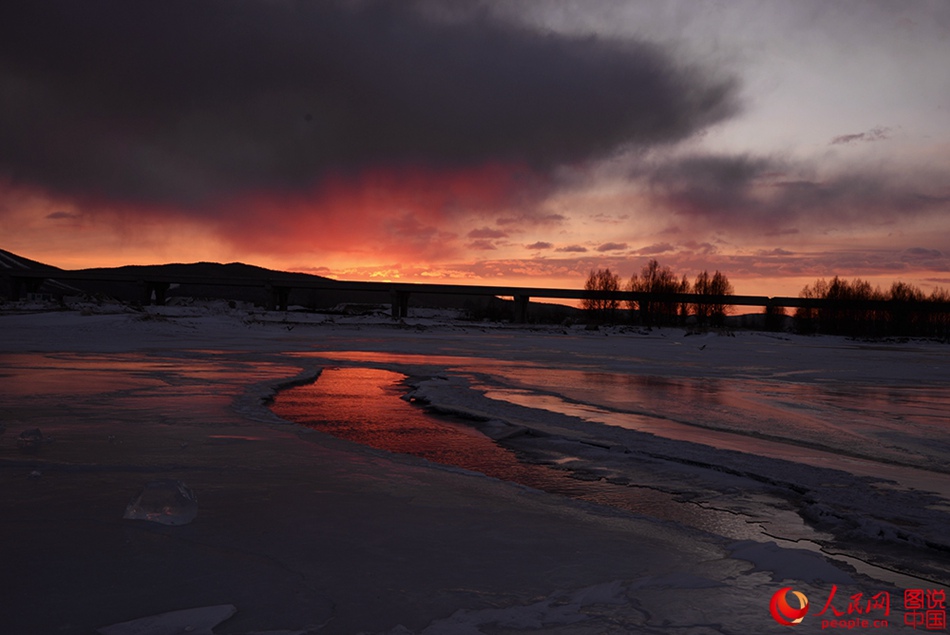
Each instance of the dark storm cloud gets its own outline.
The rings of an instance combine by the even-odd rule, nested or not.
[[[5,3],[0,13],[0,173],[15,184],[97,199],[196,206],[244,190],[306,190],[330,172],[353,173],[369,166],[414,165],[455,170],[490,163],[522,164],[542,173],[555,165],[600,156],[623,144],[660,144],[680,140],[736,112],[736,82],[687,65],[654,45],[542,33],[492,19],[476,11],[464,20],[436,20],[406,2],[328,2],[177,0],[153,2],[55,0]]]
[[[908,217],[950,209],[950,197],[930,194],[925,179],[892,172],[854,171],[817,178],[813,166],[771,158],[746,155],[709,155],[676,158],[638,171],[634,178],[647,180],[652,195],[675,213],[718,228],[740,231],[744,229],[773,236],[798,233],[801,223],[808,223],[810,227],[827,227],[894,223]]]

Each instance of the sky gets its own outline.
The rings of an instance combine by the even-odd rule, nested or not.
[[[739,294],[794,295],[816,278],[861,277],[885,288],[898,279],[930,289],[950,286],[950,6],[945,0],[672,0],[402,1],[177,0],[150,2],[52,0],[2,3],[0,25],[0,248],[64,268],[203,261],[242,262],[345,279],[457,282],[580,288],[590,269],[608,267],[626,280],[653,258],[692,279],[701,270],[725,272]]]

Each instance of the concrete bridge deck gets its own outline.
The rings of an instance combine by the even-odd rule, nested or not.
[[[418,294],[467,295],[510,297],[514,302],[514,321],[526,322],[529,299],[534,298],[575,300],[598,299],[641,302],[770,307],[874,311],[896,310],[928,312],[950,312],[950,302],[896,302],[884,300],[829,301],[825,299],[739,295],[706,295],[687,293],[662,294],[627,291],[588,291],[581,289],[365,281],[340,281],[301,274],[275,274],[267,277],[205,276],[187,274],[75,270],[19,270],[2,272],[10,280],[15,300],[25,292],[36,292],[45,280],[120,282],[142,285],[144,301],[164,305],[166,293],[172,284],[245,287],[261,287],[267,292],[268,308],[286,310],[290,291],[296,289],[369,292],[389,294],[394,320],[407,316],[410,295]]]

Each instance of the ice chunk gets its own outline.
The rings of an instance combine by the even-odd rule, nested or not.
[[[126,519],[144,520],[169,525],[182,525],[190,522],[197,516],[197,500],[195,494],[183,482],[173,479],[161,479],[147,483],[140,494],[128,505],[124,515]]]
[[[213,628],[236,613],[236,608],[232,605],[218,605],[214,606],[196,608],[174,611],[137,619],[96,629],[100,635],[166,635],[176,633],[187,633],[191,635],[213,635]]]
[[[38,428],[23,430],[16,442],[19,449],[25,452],[37,452],[45,440],[41,432]]]

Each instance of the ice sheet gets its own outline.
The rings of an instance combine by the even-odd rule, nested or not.
[[[1,580],[7,590],[0,614],[5,633],[86,633],[107,625],[196,606],[233,604],[239,612],[214,632],[235,633],[284,629],[325,633],[437,632],[452,619],[472,633],[524,627],[523,632],[618,632],[747,633],[779,628],[768,615],[769,598],[784,583],[815,598],[828,597],[828,579],[786,579],[806,553],[782,547],[767,555],[730,548],[734,541],[585,503],[572,503],[526,488],[355,445],[276,421],[259,402],[282,382],[312,376],[327,363],[385,367],[426,382],[441,374],[447,383],[506,365],[686,377],[748,373],[816,379],[836,374],[844,382],[947,382],[945,349],[923,342],[864,352],[854,343],[827,337],[789,341],[746,336],[710,340],[702,352],[680,331],[636,333],[467,325],[444,320],[405,320],[410,329],[372,316],[328,322],[324,316],[232,311],[219,306],[207,309],[167,307],[147,313],[65,312],[0,316],[0,364],[15,390],[0,387],[0,414],[8,427],[0,442],[0,494],[4,506]],[[145,481],[172,477],[193,487],[202,508],[192,524],[172,527],[121,519],[125,506]],[[24,456],[14,447],[17,434],[38,427],[53,440],[35,455]],[[854,582],[839,585],[839,595],[897,588],[844,571]],[[24,375],[45,376],[49,378],[33,392]],[[806,621],[795,632],[819,632],[820,624]],[[437,356],[466,360],[461,369]]]

